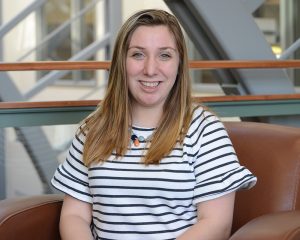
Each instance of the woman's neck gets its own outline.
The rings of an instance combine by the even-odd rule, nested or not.
[[[159,124],[160,119],[161,121],[162,111],[163,113],[162,108],[156,109],[158,108],[152,108],[138,107],[134,106],[132,110],[132,125],[143,127],[156,128]]]

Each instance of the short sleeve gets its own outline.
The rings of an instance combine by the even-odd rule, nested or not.
[[[57,189],[73,197],[86,202],[92,203],[92,196],[90,192],[88,178],[88,169],[83,163],[83,155],[82,155],[84,143],[82,142],[84,141],[83,136],[78,136],[76,135],[73,140],[68,152],[67,156],[64,162],[60,164],[55,173],[50,183]]]
[[[196,185],[194,191],[194,203],[196,203],[216,198],[231,192],[241,189],[248,189],[255,185],[257,178],[245,167],[240,165],[236,154],[227,132],[222,122],[213,114],[207,111],[202,111],[201,115],[198,116],[197,120],[193,122],[193,129],[192,138],[194,142],[193,149],[194,154],[193,167],[196,181]]]

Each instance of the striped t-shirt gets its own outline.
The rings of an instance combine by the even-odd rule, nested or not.
[[[255,184],[256,178],[249,170],[240,165],[227,133],[221,121],[208,111],[198,108],[194,113],[189,129],[182,145],[176,145],[170,154],[161,160],[160,165],[145,165],[141,162],[141,158],[145,153],[145,144],[143,140],[138,147],[131,145],[124,157],[116,159],[114,153],[105,163],[94,164],[89,167],[85,167],[82,161],[82,154],[84,142],[84,136],[75,136],[65,162],[59,166],[52,180],[52,186],[78,199],[92,204],[92,224],[91,228],[95,239],[105,239],[152,240],[175,239],[188,228],[197,222],[197,203],[216,198],[241,188],[250,188]],[[145,140],[153,133],[154,129],[133,126],[133,132],[138,136],[143,136]]]

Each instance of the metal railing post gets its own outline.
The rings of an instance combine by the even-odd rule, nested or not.
[[[8,22],[0,26],[0,38],[1,38],[12,29],[20,22],[30,14],[42,5],[46,0],[36,0],[29,5],[22,11],[13,18]]]

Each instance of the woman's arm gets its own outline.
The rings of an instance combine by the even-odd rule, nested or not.
[[[177,238],[177,240],[226,240],[229,238],[231,230],[234,206],[235,192],[224,195],[224,196],[211,200],[199,203],[197,206],[198,218],[198,222],[187,230],[182,235]]]
[[[63,240],[92,240],[93,238],[90,227],[91,222],[92,218],[92,205],[89,203],[81,201],[69,195],[65,195],[60,218],[60,233]]]

